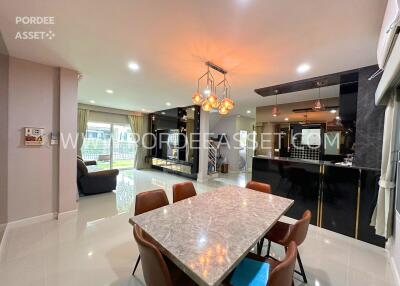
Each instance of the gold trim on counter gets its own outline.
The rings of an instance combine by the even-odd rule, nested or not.
[[[361,187],[362,179],[362,171],[363,170],[359,169],[358,190],[357,188],[357,200],[356,213],[356,217],[355,234],[355,239],[358,239],[359,224],[359,220],[360,204]]]

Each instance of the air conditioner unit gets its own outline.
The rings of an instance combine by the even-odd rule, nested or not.
[[[378,44],[377,54],[378,64],[380,69],[385,69],[386,64],[388,59],[390,55],[397,37],[399,31],[400,17],[400,0],[388,0],[385,14],[382,26]]]
[[[377,52],[378,65],[383,73],[376,91],[375,94],[375,104],[386,104],[390,94],[390,91],[398,85],[400,81],[400,41],[398,37],[400,29],[400,0],[388,0],[387,6],[383,23],[379,40]]]

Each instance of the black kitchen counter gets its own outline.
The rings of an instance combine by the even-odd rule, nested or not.
[[[382,247],[385,245],[385,239],[374,234],[374,228],[370,226],[371,217],[376,204],[378,194],[380,173],[379,169],[360,166],[349,166],[337,165],[329,161],[307,160],[281,157],[253,156],[252,179],[270,184],[273,194],[289,198],[294,200],[294,204],[288,211],[286,215],[296,219],[300,218],[305,210],[310,210],[313,215],[310,223],[314,225]]]

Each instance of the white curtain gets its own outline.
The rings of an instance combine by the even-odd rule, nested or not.
[[[399,110],[398,91],[394,90],[386,108],[385,115],[384,130],[383,139],[382,154],[381,175],[379,183],[379,190],[377,204],[372,217],[371,225],[375,227],[376,234],[388,238],[392,235],[393,212],[394,202],[395,175],[396,167],[396,136],[398,131],[397,122],[397,118]]]
[[[142,139],[145,132],[145,120],[148,116],[138,115],[128,115],[128,119],[132,130],[132,132],[137,134],[139,141],[137,144],[136,148],[136,152],[134,160],[134,168],[139,170],[140,169],[144,169],[148,167],[145,161],[147,153],[147,149],[144,148]]]
[[[86,134],[87,127],[87,123],[89,118],[89,115],[90,111],[86,109],[78,109],[78,121],[77,119],[78,124],[77,129],[78,129],[78,133],[77,148],[78,148],[77,152],[79,156],[83,156],[82,155],[81,149],[83,144],[84,138]]]

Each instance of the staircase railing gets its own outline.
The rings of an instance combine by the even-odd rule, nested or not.
[[[208,174],[216,173],[217,171],[217,149],[212,142],[209,142],[208,145],[208,151],[209,149],[208,156]]]

